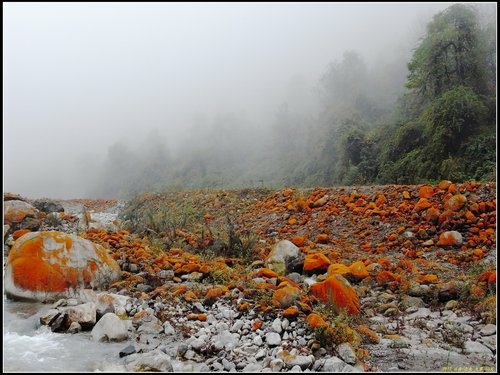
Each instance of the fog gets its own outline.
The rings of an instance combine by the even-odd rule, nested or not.
[[[195,163],[188,168],[197,168],[196,160],[203,161],[205,153],[211,152],[213,134],[209,127],[220,126],[222,143],[217,145],[232,155],[231,145],[241,149],[235,138],[263,150],[269,146],[268,138],[262,136],[286,105],[303,114],[312,113],[319,82],[330,64],[341,60],[346,51],[357,51],[368,67],[401,62],[401,74],[404,79],[404,65],[433,14],[446,8],[450,3],[139,3],[3,3],[3,92],[4,96],[3,141],[4,190],[28,197],[73,198],[104,194],[92,187],[107,178],[116,181],[121,177],[119,169],[115,176],[99,168],[110,162],[113,153],[129,152],[131,160],[146,152],[160,154],[158,162]],[[146,168],[141,163],[124,168]],[[184,158],[199,152],[198,158]],[[242,160],[250,156],[242,152]],[[235,166],[234,175],[241,173]]]

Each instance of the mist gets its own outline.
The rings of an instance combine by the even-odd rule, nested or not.
[[[310,152],[306,140],[311,136],[307,131],[322,110],[321,93],[330,69],[341,69],[347,52],[354,51],[361,59],[367,76],[378,80],[385,91],[373,94],[381,103],[369,103],[381,109],[366,116],[383,116],[388,103],[396,100],[407,74],[406,64],[432,15],[448,7],[449,3],[110,3],[3,3],[4,80],[3,156],[4,190],[32,198],[121,197],[147,190],[169,188],[214,187],[276,183],[277,161],[282,175],[286,175],[289,164]],[[281,179],[281,184],[307,182],[306,176],[299,181]],[[282,133],[277,131],[284,118],[287,126]],[[278,143],[284,152],[277,154]]]

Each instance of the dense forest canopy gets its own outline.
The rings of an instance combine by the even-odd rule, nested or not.
[[[222,113],[212,119],[202,118],[203,126],[194,126],[175,154],[170,151],[158,132],[149,134],[142,148],[133,149],[119,142],[110,147],[104,166],[100,170],[99,182],[89,190],[89,196],[126,197],[148,190],[257,186],[302,186],[360,184],[421,183],[447,179],[459,181],[470,180],[496,180],[496,23],[481,16],[473,5],[454,4],[434,16],[427,26],[425,34],[416,44],[409,61],[368,66],[359,52],[346,50],[341,60],[332,62],[318,81],[311,106],[308,89],[297,80],[277,111],[269,133],[237,112]]]

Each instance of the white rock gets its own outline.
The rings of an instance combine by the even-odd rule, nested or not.
[[[164,333],[167,335],[173,335],[175,334],[175,330],[171,324],[167,321],[165,321],[163,325]]]
[[[281,337],[278,333],[274,332],[270,332],[266,334],[266,341],[269,346],[276,346],[280,344],[281,342]]]
[[[128,328],[130,324],[126,323],[131,321],[123,321],[117,316],[113,313],[107,313],[100,319],[94,327],[91,332],[92,338],[96,341],[122,341],[128,339]]]
[[[263,345],[263,341],[261,337],[261,336],[256,335],[253,339],[253,343],[258,346],[259,346],[259,347]]]
[[[271,327],[275,332],[280,333],[282,332],[282,327],[281,320],[278,318],[276,318],[273,322]]]

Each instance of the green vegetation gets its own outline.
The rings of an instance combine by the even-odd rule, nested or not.
[[[136,152],[120,144],[110,147],[101,184],[96,184],[93,196],[130,197],[143,191],[167,191],[206,188],[282,187],[287,186],[301,187],[362,184],[425,183],[447,179],[456,181],[473,180],[496,180],[496,19],[488,22],[480,12],[480,4],[453,4],[432,18],[424,35],[414,47],[412,56],[394,56],[392,62],[368,66],[358,52],[346,51],[341,60],[332,62],[318,81],[314,99],[308,97],[309,90],[300,80],[294,81],[271,124],[259,124],[242,115],[229,112],[211,118],[198,117],[178,155],[172,155],[156,133],[148,135],[146,152]],[[177,223],[170,213],[152,212],[149,228],[156,231],[154,223],[173,228],[182,224],[182,214]]]

